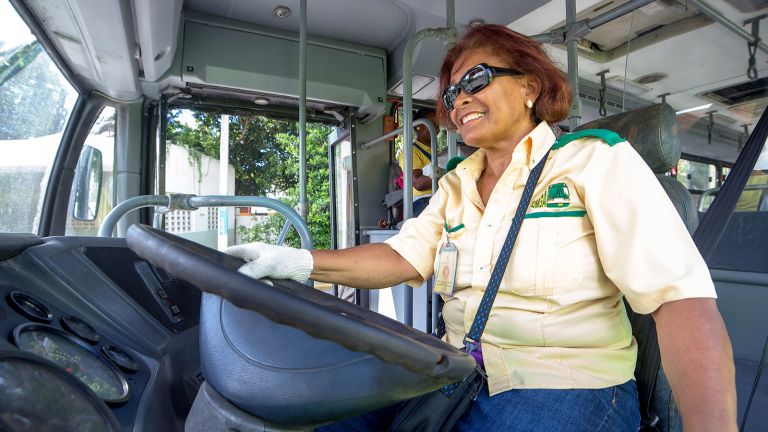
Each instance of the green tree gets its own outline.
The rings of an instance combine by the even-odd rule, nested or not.
[[[307,124],[307,190],[308,210],[307,223],[314,242],[315,248],[324,249],[330,248],[330,208],[328,162],[328,155],[326,145],[326,136],[332,132],[332,127],[319,124]],[[299,186],[298,182],[299,164],[299,140],[296,134],[281,133],[276,136],[277,145],[289,152],[290,156],[283,162],[283,166],[287,173],[293,180],[288,187],[280,191],[282,195],[278,198],[295,208],[299,201]],[[275,241],[286,220],[282,216],[274,215],[252,228],[242,228],[240,232],[245,241]],[[291,228],[284,244],[300,247],[300,240],[295,230]]]
[[[235,170],[236,195],[269,196],[280,200],[293,207],[297,205],[299,198],[298,174],[299,170],[298,143],[298,123],[257,116],[230,115],[230,162]],[[307,175],[308,223],[316,248],[330,248],[329,186],[326,138],[333,128],[320,124],[307,124]],[[170,110],[166,140],[189,149],[191,154],[203,154],[217,159],[219,155],[220,115],[216,113],[196,112],[192,114],[196,122],[196,127],[191,127],[180,121],[181,110]],[[253,228],[239,227],[240,233],[244,241],[256,241],[275,242],[285,221],[282,216],[274,215],[265,220],[259,220]],[[293,228],[286,239],[286,244],[299,247],[301,241]]]
[[[284,162],[291,157],[290,152],[278,143],[277,138],[280,134],[298,135],[296,122],[281,121],[258,116],[231,115],[229,128],[230,146],[230,162],[235,169],[235,185],[238,195],[247,195],[262,196],[279,193],[297,181],[285,169]],[[188,149],[192,158],[196,158],[198,163],[200,154],[219,159],[220,128],[220,117],[219,113],[193,112],[192,115],[196,122],[196,127],[191,127],[180,121],[181,110],[171,110],[166,135],[168,141]]]

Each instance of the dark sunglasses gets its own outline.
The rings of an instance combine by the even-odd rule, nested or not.
[[[524,73],[514,69],[487,66],[484,62],[469,69],[461,78],[457,83],[448,85],[442,93],[442,99],[445,109],[449,112],[453,110],[455,101],[458,96],[460,90],[464,90],[465,93],[471,95],[476,93],[487,87],[492,81],[495,76],[519,76],[524,75]]]

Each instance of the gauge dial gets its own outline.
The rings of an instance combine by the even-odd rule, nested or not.
[[[80,319],[72,316],[65,316],[61,319],[61,323],[64,328],[71,333],[92,344],[98,343],[100,335],[88,324]]]
[[[79,379],[106,402],[121,402],[127,400],[129,396],[129,387],[122,373],[104,359],[89,345],[62,331],[52,327],[36,324],[24,324],[14,329],[14,337],[16,345],[22,350],[39,355],[55,363]]]
[[[20,291],[14,291],[9,295],[8,300],[11,306],[17,311],[26,317],[36,321],[49,322],[52,320],[52,315],[47,307],[40,301],[30,295],[27,294]]]
[[[124,350],[118,347],[111,345],[106,345],[102,347],[102,349],[106,356],[122,369],[128,372],[136,372],[138,369],[138,365],[134,358]]]
[[[12,432],[17,431],[72,431],[117,432],[120,428],[110,409],[79,381],[50,362],[35,355],[16,350],[9,352],[0,352],[0,430]]]

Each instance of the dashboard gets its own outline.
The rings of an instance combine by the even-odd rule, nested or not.
[[[0,430],[113,430],[128,431],[183,430],[184,421],[202,381],[198,348],[198,327],[201,294],[196,288],[149,264],[128,249],[124,239],[73,237],[55,237],[42,239],[32,235],[0,234],[0,331],[4,336],[0,341],[0,407]]]

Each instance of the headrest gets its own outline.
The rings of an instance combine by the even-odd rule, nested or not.
[[[681,154],[681,141],[679,135],[676,114],[673,108],[664,102],[655,105],[626,112],[602,118],[583,124],[576,128],[576,131],[586,129],[606,129],[611,130],[626,138],[649,166],[653,172],[659,174],[664,173],[677,164]]]

